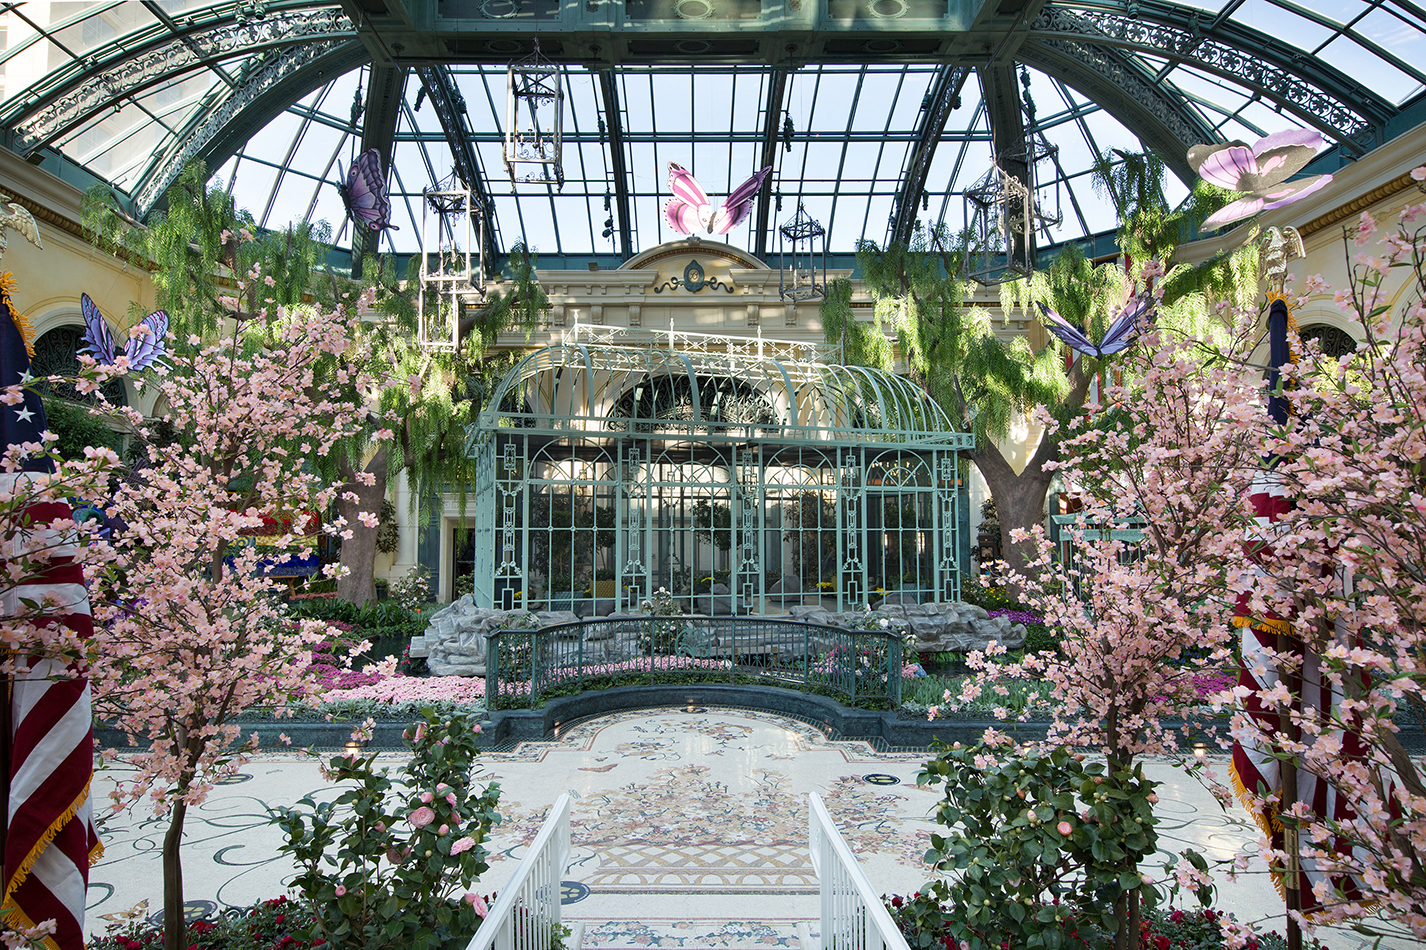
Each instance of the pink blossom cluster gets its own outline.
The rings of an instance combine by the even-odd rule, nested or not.
[[[96,713],[117,723],[140,747],[131,760],[136,770],[113,791],[115,806],[147,796],[157,813],[165,813],[177,799],[201,803],[214,782],[238,766],[252,743],[234,749],[240,730],[233,717],[255,706],[282,709],[313,696],[318,684],[309,663],[311,646],[328,635],[325,623],[305,620],[293,635],[273,582],[259,575],[258,562],[285,551],[303,552],[303,538],[291,533],[269,537],[261,553],[242,539],[266,523],[300,522],[292,513],[327,509],[344,487],[322,478],[320,462],[339,442],[361,433],[367,412],[359,395],[371,386],[347,361],[353,343],[344,315],[300,309],[267,323],[260,341],[241,333],[208,345],[196,336],[174,343],[156,384],[167,423],[180,437],[172,442],[152,438],[151,423],[132,408],[109,407],[112,416],[145,442],[147,462],[132,478],[120,482],[107,509],[129,526],[113,543],[111,567],[93,587],[96,661],[91,675]]]
[[[1274,432],[1266,448],[1282,458],[1275,473],[1295,503],[1267,536],[1268,549],[1242,587],[1253,616],[1288,618],[1304,652],[1316,661],[1304,663],[1296,650],[1266,652],[1285,675],[1255,691],[1243,685],[1220,695],[1220,701],[1260,706],[1265,718],[1236,713],[1232,730],[1239,740],[1293,760],[1297,768],[1329,787],[1340,807],[1338,815],[1302,812],[1302,856],[1323,909],[1312,923],[1330,923],[1364,917],[1374,907],[1426,940],[1426,762],[1405,752],[1394,719],[1400,708],[1426,709],[1426,431],[1426,202],[1404,206],[1393,226],[1384,227],[1368,212],[1347,235],[1348,281],[1334,296],[1361,342],[1348,358],[1324,359],[1305,346],[1285,372],[1290,423]],[[1249,789],[1256,808],[1272,812],[1277,801]],[[1330,688],[1332,703],[1302,701]],[[1353,254],[1351,246],[1364,247],[1377,237],[1374,251]],[[1269,720],[1287,719],[1289,728],[1270,729]],[[1426,180],[1424,166],[1411,173],[1416,181]],[[1269,846],[1267,856],[1285,857]]]

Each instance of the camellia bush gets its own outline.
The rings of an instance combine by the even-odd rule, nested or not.
[[[394,782],[375,766],[376,754],[335,756],[326,768],[330,780],[351,783],[334,801],[318,803],[308,796],[294,808],[277,808],[272,818],[287,838],[280,851],[296,860],[299,871],[293,882],[310,913],[312,924],[299,935],[307,942],[342,950],[440,950],[465,946],[486,914],[486,902],[469,889],[488,866],[484,841],[497,820],[498,784],[492,782],[482,789],[473,783],[479,726],[473,717],[456,715],[443,720],[430,710],[405,734],[413,749],[402,781]]]

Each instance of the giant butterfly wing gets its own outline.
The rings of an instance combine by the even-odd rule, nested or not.
[[[1245,182],[1246,178],[1257,174],[1258,166],[1252,150],[1245,142],[1234,141],[1225,144],[1205,145],[1194,145],[1187,153],[1188,162],[1197,174],[1207,182],[1223,189],[1235,191],[1250,191]]]
[[[1251,216],[1263,209],[1263,199],[1256,195],[1249,195],[1232,202],[1221,208],[1203,222],[1201,230],[1210,231]]]
[[[1049,308],[1044,303],[1036,302],[1044,318],[1047,329],[1070,348],[1089,356],[1099,356],[1099,351],[1078,328],[1071,324],[1055,311]]]
[[[127,348],[131,367],[136,370],[147,368],[163,356],[166,351],[166,336],[170,317],[163,309],[151,313],[140,322],[131,333],[131,340]]]
[[[1096,348],[1101,357],[1113,354],[1127,347],[1133,341],[1133,336],[1150,310],[1150,300],[1146,298],[1130,299],[1111,322],[1102,339]]]
[[[1325,187],[1332,179],[1332,175],[1326,174],[1308,177],[1257,192],[1264,199],[1263,210],[1269,210],[1292,203]]]
[[[705,217],[710,211],[707,194],[690,173],[676,162],[670,162],[668,168],[668,183],[672,196],[664,204],[665,220],[674,231],[688,235],[702,231]]]
[[[85,323],[84,339],[87,344],[85,350],[93,356],[97,362],[103,365],[113,365],[116,357],[114,341],[112,335],[102,314],[87,294],[81,294],[81,307]]]
[[[709,230],[716,234],[725,234],[744,220],[750,211],[754,199],[773,168],[769,165],[761,169],[728,195],[721,207],[710,217]]]
[[[377,149],[373,148],[362,153],[347,173],[345,182],[338,186],[349,216],[360,227],[372,232],[397,228],[390,223],[391,205],[386,193],[385,177],[382,173],[380,154]]]

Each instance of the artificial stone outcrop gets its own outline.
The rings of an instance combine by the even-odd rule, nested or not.
[[[1026,631],[1024,624],[1013,623],[1006,617],[991,617],[983,608],[967,603],[939,603],[925,604],[884,602],[872,611],[872,616],[896,621],[916,638],[915,652],[966,652],[984,649],[993,641],[1011,651],[1023,647]],[[791,609],[792,618],[806,622],[834,626],[846,626],[863,615],[855,612],[838,614],[818,606],[799,606]]]
[[[508,626],[524,626],[531,612],[523,609],[509,611],[475,606],[471,595],[465,595],[433,615],[424,634],[412,638],[410,656],[424,657],[432,674],[440,676],[483,676],[485,672],[487,635],[495,630]],[[539,627],[572,622],[578,619],[572,611],[535,612]]]

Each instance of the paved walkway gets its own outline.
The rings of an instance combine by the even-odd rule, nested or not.
[[[928,817],[940,794],[913,784],[926,753],[877,753],[864,743],[829,741],[811,726],[774,715],[739,710],[674,708],[623,712],[576,725],[552,742],[525,743],[511,752],[483,754],[484,779],[500,781],[502,822],[494,832],[490,869],[478,885],[483,894],[502,888],[557,795],[571,792],[573,849],[567,875],[565,915],[585,923],[585,947],[615,950],[656,947],[707,950],[753,947],[799,947],[798,924],[818,916],[817,883],[807,858],[806,793],[817,790],[876,888],[886,893],[914,892],[928,877],[921,857],[936,826]],[[242,905],[281,894],[293,869],[276,854],[280,836],[267,821],[267,807],[292,803],[306,793],[335,797],[313,759],[289,752],[264,754],[188,816],[184,854],[186,898],[213,906]],[[159,858],[164,822],[134,811],[104,819],[101,829],[108,853],[91,875],[89,930],[101,934],[112,916],[148,899],[150,912],[161,907]],[[1258,833],[1241,810],[1225,814],[1202,788],[1165,764],[1146,770],[1166,786],[1160,790],[1161,846],[1169,852],[1191,845],[1214,859],[1255,852]],[[1282,913],[1280,902],[1259,861],[1252,872],[1220,887],[1220,907],[1252,921]],[[1335,934],[1329,943],[1345,950],[1370,943],[1352,934]],[[96,781],[98,800],[105,800],[110,779]]]

